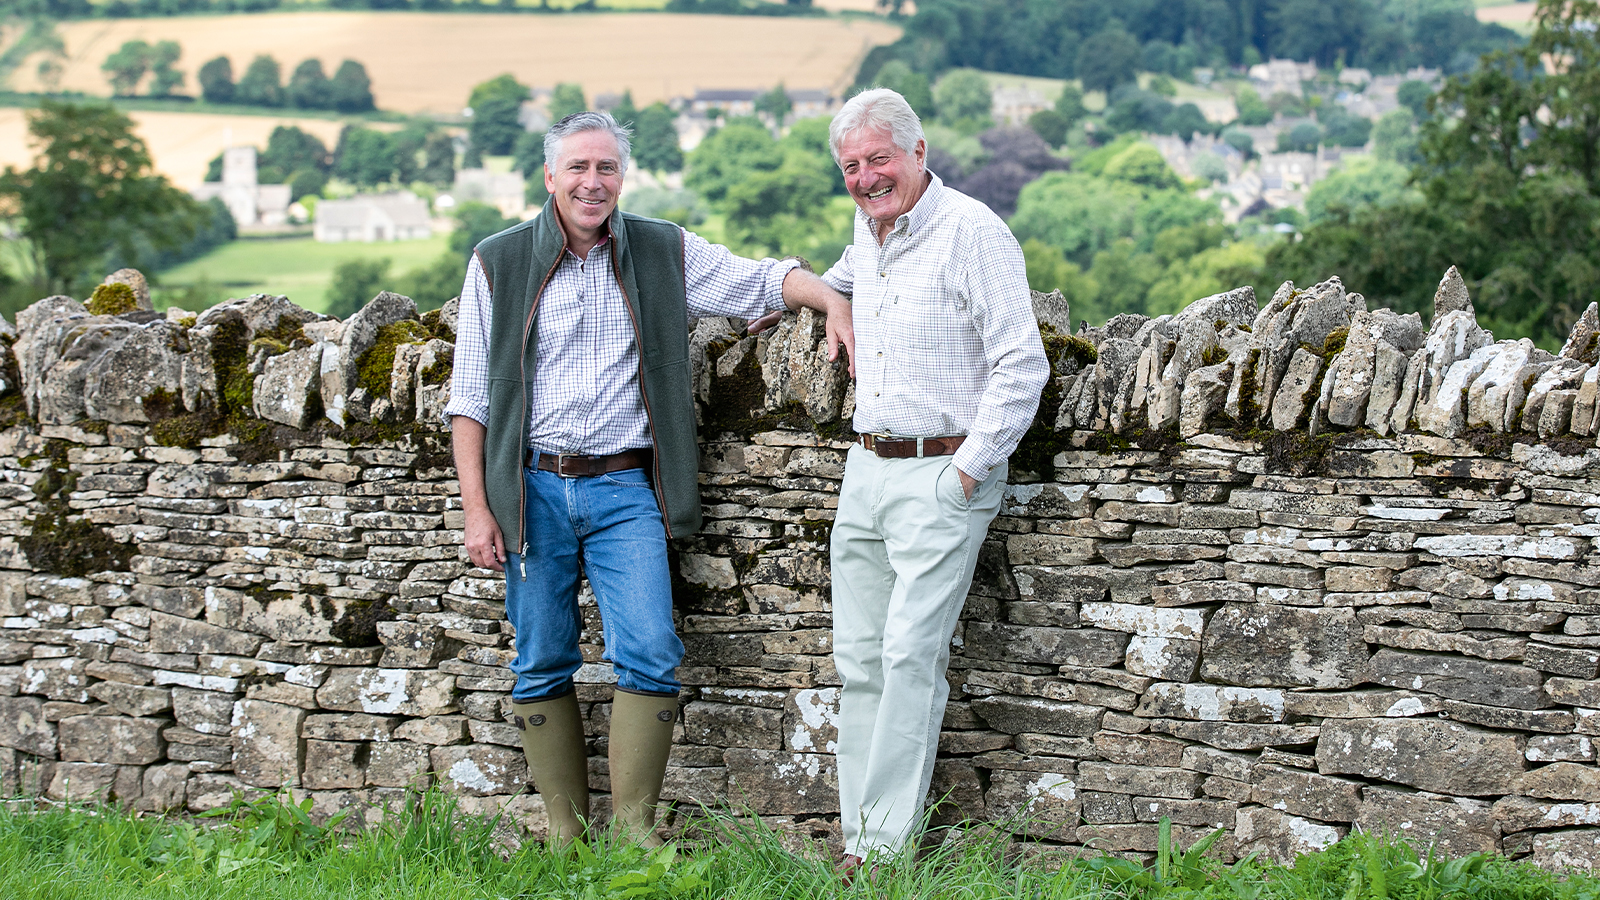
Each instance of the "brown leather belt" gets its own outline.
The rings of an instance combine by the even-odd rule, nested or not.
[[[649,468],[652,460],[652,451],[648,449],[635,449],[614,454],[599,456],[537,453],[536,465],[538,469],[555,473],[562,477],[591,477],[628,469]],[[534,452],[530,450],[528,463],[534,466]]]
[[[869,433],[860,435],[858,440],[863,447],[882,458],[918,458],[954,454],[964,441],[966,436],[961,435],[927,438],[887,438]]]

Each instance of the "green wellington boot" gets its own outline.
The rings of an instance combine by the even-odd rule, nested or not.
[[[618,691],[614,694],[609,741],[609,760],[614,826],[622,837],[648,847],[659,847],[664,843],[654,832],[657,805],[672,741],[672,734],[678,706],[676,697],[638,694]]]
[[[587,774],[587,753],[582,722],[575,691],[559,697],[528,703],[513,703],[514,724],[519,728],[530,775],[546,807],[549,821],[548,845],[557,848],[565,847],[583,834],[589,814],[589,796]]]

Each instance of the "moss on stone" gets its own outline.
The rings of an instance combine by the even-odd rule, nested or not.
[[[442,310],[434,309],[421,314],[420,321],[431,337],[451,343],[455,343],[456,337],[455,333],[443,319]]]
[[[137,308],[137,296],[129,285],[118,283],[98,285],[85,305],[88,312],[93,315],[117,315],[132,311]]]
[[[387,597],[373,601],[359,600],[350,602],[344,613],[333,621],[330,631],[334,638],[347,646],[356,647],[376,646],[380,643],[377,630],[377,623],[397,619],[398,613],[389,604]]]
[[[422,384],[429,385],[440,385],[446,383],[451,376],[453,364],[453,348],[441,352],[431,364],[420,370],[419,375]]]
[[[1329,359],[1341,352],[1347,341],[1350,329],[1346,326],[1333,329],[1325,338],[1321,353],[1324,359]]]
[[[1516,439],[1512,434],[1495,431],[1486,426],[1478,426],[1462,433],[1459,437],[1469,443],[1475,450],[1484,455],[1509,460]],[[1463,409],[1467,398],[1463,396]]]
[[[358,360],[358,383],[373,398],[388,397],[391,390],[391,377],[397,347],[402,344],[425,342],[431,337],[421,322],[412,318],[385,325],[379,328],[373,345]]]
[[[74,490],[77,479],[67,460],[68,445],[63,440],[46,440],[45,453],[19,462],[27,466],[42,459],[48,463],[33,488],[40,512],[25,522],[29,532],[19,538],[19,544],[27,556],[32,570],[78,578],[99,571],[126,571],[130,560],[138,552],[134,544],[115,541],[103,529],[75,514],[66,497]]]
[[[1229,355],[1228,351],[1220,345],[1213,345],[1202,352],[1201,359],[1202,366],[1212,366],[1220,364],[1226,361]]]

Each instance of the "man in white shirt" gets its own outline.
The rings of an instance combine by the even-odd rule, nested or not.
[[[1003,222],[982,204],[944,185],[925,166],[926,146],[919,120],[900,94],[875,88],[850,99],[831,122],[830,145],[858,208],[853,243],[822,280],[852,298],[857,383],[854,428],[862,437],[849,453],[831,540],[834,658],[843,683],[838,737],[838,767],[847,878],[872,853],[897,853],[914,834],[928,792],[948,689],[945,677],[953,634],[988,526],[1000,508],[1008,458],[1033,420],[1049,368],[1032,308],[1021,249]]]

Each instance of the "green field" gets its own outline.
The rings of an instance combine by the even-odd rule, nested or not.
[[[325,294],[335,267],[346,260],[390,258],[394,276],[432,261],[447,248],[448,234],[439,234],[427,240],[371,243],[318,243],[308,236],[289,238],[246,238],[232,242],[204,256],[158,274],[152,297],[159,309],[174,305],[193,310],[209,304],[196,301],[209,296],[211,303],[259,292],[285,295],[303,308],[320,312],[325,308]]]

